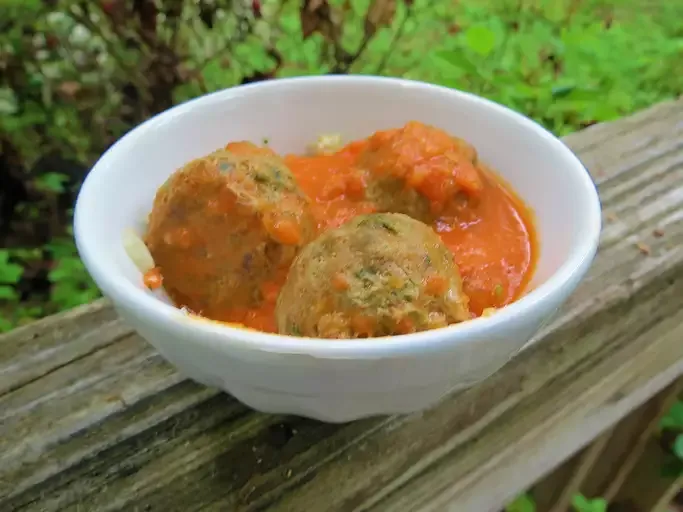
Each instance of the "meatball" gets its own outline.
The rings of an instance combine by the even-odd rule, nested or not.
[[[461,279],[452,254],[430,227],[403,214],[379,213],[359,216],[337,228],[326,232],[304,248],[293,263],[276,305],[276,317],[279,333],[290,335],[329,338],[356,338],[386,336],[433,329],[469,319],[468,298],[463,294]]]
[[[452,136],[437,128],[413,121],[398,129],[377,132],[369,138],[367,147],[359,157],[359,166],[366,172],[367,198],[375,203],[380,211],[403,213],[427,223],[442,215],[451,213],[479,193],[483,186],[480,174],[476,167],[477,155],[475,149],[465,141]]]
[[[260,148],[247,142],[231,143],[224,149],[193,161],[174,173],[158,191],[154,201],[145,242],[162,273],[165,290],[175,302],[207,317],[225,319],[227,312],[237,312],[256,306],[269,296],[273,280],[284,280],[284,276],[301,247],[316,236],[316,223],[310,211],[309,201],[299,188],[293,176],[280,157],[267,148]],[[228,315],[228,319],[240,320],[238,316]]]

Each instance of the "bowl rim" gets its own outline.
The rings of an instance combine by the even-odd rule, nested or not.
[[[223,349],[228,345],[237,348],[287,354],[307,355],[318,358],[372,358],[438,350],[446,346],[462,345],[503,328],[515,319],[529,314],[568,286],[576,276],[581,277],[587,270],[597,250],[601,228],[601,206],[596,186],[587,170],[576,155],[558,138],[533,120],[507,107],[471,93],[414,80],[363,75],[324,75],[276,79],[228,88],[198,97],[175,106],[152,117],[126,133],[101,156],[86,177],[79,192],[74,212],[74,233],[78,251],[86,267],[101,290],[116,305],[132,305],[134,310],[154,322],[168,324],[185,336]],[[481,108],[492,109],[514,120],[531,131],[569,164],[578,177],[587,208],[582,214],[588,227],[579,244],[572,248],[562,264],[548,279],[490,317],[481,317],[435,330],[388,337],[344,340],[340,339],[305,338],[243,329],[211,321],[199,320],[186,316],[176,307],[163,302],[126,280],[117,278],[116,272],[103,268],[96,255],[97,249],[89,242],[87,233],[94,228],[89,227],[86,203],[92,202],[103,176],[100,171],[116,161],[117,155],[158,126],[201,105],[217,103],[236,98],[248,91],[267,91],[285,86],[322,86],[338,82],[408,88],[424,93],[439,92],[459,101],[477,103]]]

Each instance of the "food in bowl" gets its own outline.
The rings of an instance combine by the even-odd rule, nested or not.
[[[151,213],[145,241],[157,268],[147,278],[161,275],[165,290],[174,302],[210,318],[221,318],[236,311],[259,307],[267,298],[268,285],[283,278],[298,251],[315,236],[317,226],[310,210],[310,200],[301,190],[283,160],[269,149],[242,142],[228,144],[225,148],[190,162],[172,175],[157,192]]]
[[[466,388],[494,373],[531,341],[576,288],[590,266],[599,242],[601,214],[596,188],[584,166],[565,144],[528,118],[485,99],[464,92],[410,80],[363,76],[321,76],[271,80],[228,89],[197,98],[160,114],[127,133],[102,156],[85,179],[75,210],[74,232],[78,249],[87,270],[124,321],[159,351],[160,355],[191,379],[224,390],[246,405],[263,412],[293,414],[326,421],[343,422],[370,416],[414,412],[433,405],[453,390]],[[321,339],[273,334],[186,315],[159,290],[151,291],[143,285],[140,269],[125,252],[121,236],[132,228],[137,234],[138,247],[147,250],[141,239],[156,191],[174,170],[237,139],[261,142],[266,136],[273,151],[286,156],[284,161],[311,202],[314,218],[331,230],[359,214],[373,211],[345,194],[324,200],[327,182],[341,182],[355,159],[352,150],[335,147],[339,139],[347,142],[366,138],[374,132],[403,126],[413,118],[466,139],[477,151],[484,187],[477,202],[477,212],[457,223],[448,218],[429,223],[454,255],[474,319],[440,328],[399,336],[359,339]],[[325,134],[339,134],[319,141],[329,148],[327,156],[304,155],[308,147]],[[272,333],[276,330],[273,311],[266,315],[264,306],[254,309],[254,316],[266,319]],[[488,304],[500,308],[488,318],[481,308]],[[140,257],[139,264],[154,265],[152,257]],[[528,208],[534,212],[533,230],[529,221]],[[497,173],[490,173],[480,162],[487,162]],[[532,241],[539,239],[540,251]]]
[[[367,185],[367,197],[382,210],[407,214],[414,218],[430,223],[442,216],[451,214],[456,215],[458,209],[466,207],[467,203],[476,199],[483,188],[482,178],[476,167],[476,152],[473,147],[461,139],[451,136],[438,128],[413,121],[398,129],[378,131],[366,141],[358,159],[358,167],[363,170]]]
[[[413,120],[399,128],[380,131],[367,138],[340,146],[339,136],[321,136],[312,154],[279,156],[269,148],[242,141],[229,143],[225,148],[195,160],[174,173],[157,192],[144,241],[155,264],[144,276],[149,287],[163,286],[175,304],[205,318],[264,331],[296,336],[341,339],[398,335],[443,327],[494,311],[518,298],[532,275],[535,258],[535,234],[528,209],[498,177],[478,161],[476,151],[470,144],[434,127]]]
[[[445,326],[469,319],[468,300],[462,290],[462,282],[451,252],[429,226],[404,214],[394,213],[378,213],[357,216],[341,226],[324,233],[304,248],[294,262],[279,296],[275,312],[279,332],[283,334],[324,338],[360,338],[406,334]]]

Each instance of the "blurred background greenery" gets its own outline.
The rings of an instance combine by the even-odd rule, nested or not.
[[[0,0],[0,333],[36,319],[95,299],[99,294],[79,259],[71,236],[72,207],[81,182],[98,156],[123,134],[147,118],[175,104],[217,89],[278,77],[335,73],[379,74],[423,80],[480,94],[528,115],[558,135],[622,116],[683,93],[683,2],[665,0]],[[669,471],[679,474],[683,467],[683,405],[679,402],[661,426],[673,454]],[[604,501],[576,497],[574,507],[581,512],[607,510]],[[533,511],[533,500],[523,494],[507,509],[518,512]]]

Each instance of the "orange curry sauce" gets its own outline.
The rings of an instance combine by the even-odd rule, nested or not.
[[[521,295],[533,272],[537,247],[530,212],[518,197],[491,171],[479,165],[477,183],[477,201],[458,210],[457,217],[442,217],[432,225],[453,253],[463,279],[464,291],[470,298],[470,308],[473,316],[479,316],[485,308],[500,307],[510,303]],[[357,165],[360,156],[378,136],[383,137],[391,130],[360,141],[352,142],[336,153],[314,156],[288,155],[285,160],[303,191],[311,198],[313,211],[320,230],[339,226],[357,215],[377,211],[376,206],[364,200],[365,183]],[[264,292],[265,302],[260,308],[228,312],[215,320],[240,324],[248,328],[269,332],[277,332],[274,311],[277,294],[286,277],[284,274],[277,282],[269,282]],[[416,141],[409,140],[403,147],[400,164],[409,167],[411,155],[420,153],[412,150]],[[417,141],[422,148],[443,149],[443,140]],[[469,169],[455,182],[471,180],[474,169]],[[397,162],[379,162],[375,159],[374,164],[389,166]],[[431,159],[438,168],[442,159],[438,156]],[[419,128],[411,136],[421,132],[419,123],[408,123]],[[151,284],[157,285],[157,276],[150,276]],[[466,184],[458,183],[465,190]]]
[[[464,292],[470,297],[470,309],[478,317],[485,308],[505,306],[520,296],[532,276],[536,254],[536,240],[529,210],[501,179],[489,170],[480,168],[483,184],[477,203],[459,211],[458,219],[441,218],[433,226],[453,253],[463,279]],[[313,199],[314,213],[321,229],[339,226],[356,215],[373,212],[373,205],[358,201],[353,189],[357,176],[354,165],[366,142],[353,142],[336,154],[316,156],[287,156],[286,161],[303,191]]]

